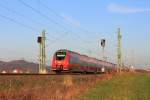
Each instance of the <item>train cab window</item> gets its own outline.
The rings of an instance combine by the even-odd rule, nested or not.
[[[57,52],[56,55],[56,60],[64,60],[66,56],[66,52]]]

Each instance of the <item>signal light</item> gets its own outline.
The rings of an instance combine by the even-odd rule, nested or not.
[[[42,37],[39,36],[37,40],[38,43],[42,43]]]
[[[105,47],[105,39],[101,39],[101,46],[104,47]]]

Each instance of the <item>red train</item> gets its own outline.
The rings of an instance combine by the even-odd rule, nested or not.
[[[52,71],[54,71],[58,73],[59,72],[77,72],[84,73],[91,72],[96,73],[101,72],[106,73],[106,72],[110,73],[112,72],[116,72],[117,70],[116,64],[115,64],[108,62],[96,59],[96,58],[89,57],[85,55],[82,55],[78,53],[64,49],[62,49],[57,51],[56,51],[53,57],[52,64]]]

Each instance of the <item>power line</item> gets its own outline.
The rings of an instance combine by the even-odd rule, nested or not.
[[[1,4],[0,3],[0,7],[3,8],[8,11],[19,16],[23,17],[24,18],[28,18],[28,20],[30,20],[35,23],[41,25],[45,25],[43,23],[37,22],[34,20],[33,20],[26,16],[16,11],[5,6]],[[52,35],[49,35],[53,38],[57,39],[59,38],[57,38]]]
[[[44,24],[36,21],[18,12],[5,6],[1,4],[0,3],[0,7],[6,9],[8,11],[21,17],[26,18],[29,20],[30,20],[36,24],[42,25],[40,24],[44,25]]]
[[[66,28],[57,22],[52,19],[48,16],[44,14],[40,11],[34,8],[30,5],[26,3],[22,0],[18,0],[20,3],[29,8],[41,16],[42,16],[50,21],[58,26],[62,28],[67,32],[68,32]]]
[[[57,16],[62,19],[63,17],[56,12],[52,9],[43,3],[42,4],[41,0],[37,0],[39,1],[41,5],[44,5],[42,6],[48,9]]]
[[[47,5],[42,2],[41,2],[41,0],[38,0],[40,4],[44,7],[49,10],[48,11],[50,11],[58,17],[63,20],[69,22],[69,24],[73,24],[65,19],[62,15],[59,14],[51,8],[49,7]],[[81,39],[81,37],[79,35],[76,35],[76,36],[78,39],[81,39],[83,42],[87,44],[91,43],[91,41],[88,40],[83,40],[83,39]],[[78,27],[78,29],[79,29],[85,33],[91,33],[88,30],[83,29],[84,28]],[[99,34],[98,34],[98,37],[99,37]],[[87,36],[87,34],[86,35]],[[76,27],[77,28],[77,27]]]
[[[0,17],[6,19],[19,25],[29,29],[35,31],[39,32],[39,30],[31,26],[29,26],[20,22],[15,20],[11,18],[0,14]]]
[[[40,11],[38,11],[38,10],[34,8],[30,5],[26,3],[22,0],[18,0],[20,3],[29,8],[41,16],[47,19],[58,26],[64,29],[65,30],[65,34],[68,34],[69,32],[66,28],[52,19],[48,16],[44,14]],[[51,36],[52,36],[52,35],[51,34]]]
[[[18,0],[20,3],[29,8],[40,15],[41,16],[42,16],[47,19],[51,21],[51,22],[64,29],[66,34],[71,33],[73,32],[69,30],[65,27],[52,19],[48,16],[44,14],[40,11],[34,8],[30,5],[26,3],[22,0]],[[76,34],[77,38],[77,39],[81,39],[82,40],[80,36]],[[85,43],[90,42],[86,40],[83,40]]]
[[[49,17],[49,16],[46,15],[40,11],[32,7],[32,6],[24,2],[23,0],[18,0],[20,3],[29,8],[41,16],[47,19],[58,26],[64,29],[65,31],[67,31],[65,32],[66,34],[71,33],[72,31],[68,31],[63,25],[60,24]],[[90,41],[84,40],[81,39],[81,37],[79,35],[75,35],[77,37],[77,39],[79,39],[80,40],[81,39],[83,43],[84,42],[84,43],[88,43],[89,45]],[[67,33],[66,32],[67,32]]]
[[[47,6],[47,5],[42,2],[40,1],[42,0],[39,0],[40,4],[44,6],[42,7],[44,7],[50,11],[54,14],[61,19],[62,19],[70,23],[71,25],[72,23],[66,20],[63,16],[59,14],[51,8]],[[80,25],[79,27],[75,27],[79,29],[85,33],[92,33],[94,32],[90,32],[84,28],[83,29]],[[99,36],[99,34],[97,32],[96,34]]]

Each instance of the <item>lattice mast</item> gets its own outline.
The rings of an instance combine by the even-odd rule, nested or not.
[[[46,60],[45,47],[45,41],[46,39],[45,34],[45,30],[42,31],[42,36],[39,36],[38,38],[38,42],[40,46],[40,50],[39,61],[39,73],[42,74],[46,73],[46,64],[45,60],[46,62],[45,58]]]
[[[118,66],[118,72],[121,72],[122,66],[122,54],[121,47],[122,49],[121,45],[121,41],[122,37],[121,32],[119,27],[118,29],[118,33],[117,31],[118,35],[118,43],[117,50],[117,54],[118,64],[117,62]]]

